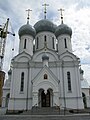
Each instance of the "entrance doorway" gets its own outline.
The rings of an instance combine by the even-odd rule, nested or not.
[[[9,100],[10,96],[9,92],[6,96],[6,100],[5,107],[8,107]]]
[[[85,93],[82,92],[83,101],[84,105],[84,108],[87,108],[87,104],[86,97]]]
[[[38,106],[41,107],[52,107],[53,105],[53,90],[49,88],[47,91],[47,93],[44,92],[44,89],[39,89],[38,96]]]
[[[50,107],[50,91],[48,89],[46,94],[44,93],[44,89],[41,94],[41,106],[44,107]]]

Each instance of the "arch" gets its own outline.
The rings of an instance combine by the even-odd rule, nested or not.
[[[8,107],[9,100],[10,96],[10,94],[9,92],[6,96],[5,107]]]
[[[87,103],[86,96],[84,92],[82,92],[83,101],[84,107],[85,108],[87,108]]]
[[[53,104],[53,90],[52,89],[48,89],[46,93],[45,90],[41,88],[40,90],[39,88],[38,95],[38,99],[39,103],[38,101],[38,106],[43,107],[51,107]]]
[[[49,81],[43,81],[39,83],[38,84],[36,87],[35,91],[37,91],[41,88],[43,88],[45,92],[46,93],[48,89],[52,89],[54,91],[58,91],[58,90],[57,86],[52,83]]]
[[[58,55],[53,51],[47,48],[47,54],[49,57],[50,62],[51,61],[55,61],[59,60]],[[42,51],[35,52],[35,53],[32,59],[34,61],[40,61],[41,60],[42,62],[42,57],[45,52],[45,49],[40,50]]]

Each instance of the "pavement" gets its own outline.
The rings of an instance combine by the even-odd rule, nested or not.
[[[67,115],[19,115],[21,114],[17,115],[6,115],[6,112],[7,108],[0,108],[0,120],[90,120],[90,113],[77,114]]]
[[[0,118],[0,120],[90,120],[90,115],[64,115],[66,116],[62,115],[1,115]]]
[[[5,115],[6,113],[7,108],[4,108],[0,107],[0,115]],[[1,120],[1,119],[0,118],[0,120]]]

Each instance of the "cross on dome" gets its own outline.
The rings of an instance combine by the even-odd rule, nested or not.
[[[27,9],[26,11],[28,14],[27,20],[27,24],[29,24],[30,14],[30,13],[32,10],[31,9]]]
[[[48,4],[44,3],[46,4],[41,5],[44,6],[44,19],[46,19],[47,10],[46,7],[50,5]]]
[[[57,11],[60,11],[61,19],[61,24],[63,24],[63,13],[64,9],[61,8]]]

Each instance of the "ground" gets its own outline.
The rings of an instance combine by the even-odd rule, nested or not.
[[[90,115],[86,115],[82,114],[84,115],[75,115],[71,116],[73,115],[68,116],[66,115],[67,116],[61,115],[33,115],[35,116],[31,115],[25,115],[27,116],[23,115],[6,115],[2,116],[4,115],[0,116],[0,120],[18,120],[16,119],[21,120],[90,120]]]

